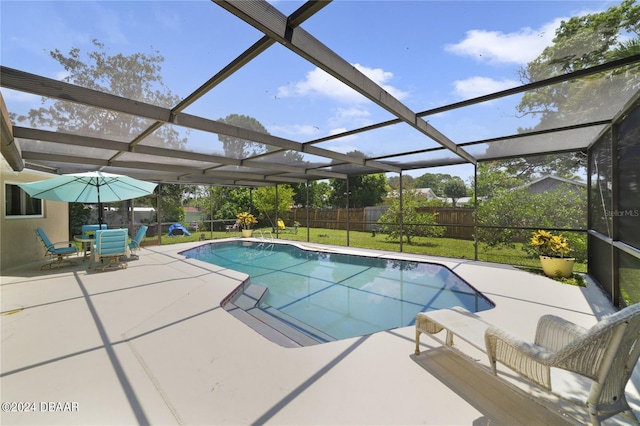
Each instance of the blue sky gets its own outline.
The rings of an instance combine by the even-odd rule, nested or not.
[[[335,0],[301,26],[415,111],[425,110],[519,85],[518,69],[536,57],[551,41],[560,21],[579,14],[603,10],[620,2],[585,1],[351,1]],[[92,38],[103,42],[111,54],[159,51],[165,58],[163,69],[164,82],[174,94],[185,97],[261,37],[260,33],[210,1],[179,1],[43,2],[2,0],[1,4],[0,61],[5,66],[54,78],[64,77],[64,69],[47,54],[55,47],[66,53],[74,47],[86,52],[93,51]],[[275,45],[184,112],[217,119],[233,113],[249,115],[261,122],[271,134],[302,142],[389,119],[391,115],[280,45]],[[456,142],[470,141],[515,133],[517,126],[532,125],[531,121],[515,117],[517,96],[427,118],[432,125]],[[371,155],[394,153],[399,143],[413,150],[437,145],[406,126],[394,126],[367,134],[340,139],[320,146],[343,152],[357,149]],[[39,105],[40,98],[1,89],[9,110],[21,113]],[[219,145],[207,135],[192,132],[188,147],[219,153]],[[427,171],[456,174],[466,179],[474,172],[469,165]],[[273,1],[275,6],[287,15],[301,5],[300,1]],[[417,176],[428,170],[410,173]]]

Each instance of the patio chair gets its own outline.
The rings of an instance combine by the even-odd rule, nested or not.
[[[92,247],[94,245],[95,231],[102,229],[108,229],[108,224],[89,224],[87,225],[81,225],[81,233],[82,247],[84,251],[84,259],[89,258]]]
[[[113,267],[126,268],[127,264],[121,260],[124,256],[129,257],[130,251],[128,243],[128,229],[110,229],[108,230],[96,230],[94,253],[95,269],[98,269],[100,263],[102,263],[102,270]],[[109,261],[105,265],[104,261]]]
[[[228,233],[232,231],[237,231],[241,230],[239,228],[238,222],[236,222],[232,225],[226,225],[225,228],[226,232]]]
[[[83,239],[88,239],[93,236],[95,235],[95,231],[101,229],[108,229],[108,228],[107,224],[101,224],[103,225],[95,224],[91,224],[89,225],[82,225],[81,230]]]
[[[50,269],[54,266],[59,267],[64,263],[74,264],[68,257],[71,255],[77,254],[78,250],[76,246],[70,241],[52,243],[42,228],[38,227],[35,231],[38,238],[41,240],[45,247],[45,256],[50,257],[50,262],[42,266],[41,270],[48,267]],[[56,247],[56,245],[61,245],[64,244],[64,246]]]
[[[138,251],[141,247],[141,242],[145,235],[148,228],[146,225],[142,225],[138,230],[135,237],[129,244],[129,248],[131,252],[131,256],[136,256],[134,257],[139,258]]]
[[[277,219],[278,230],[280,233],[287,232],[294,234],[297,234],[298,227],[296,222],[293,227],[287,227],[282,219]],[[275,233],[275,228],[274,231]]]
[[[625,395],[625,389],[640,354],[640,302],[623,309],[603,319],[591,328],[587,329],[555,316],[547,315],[540,318],[533,344],[494,326],[489,327],[485,333],[486,348],[493,373],[496,374],[496,361],[500,362],[526,378],[551,392],[551,367],[566,370],[590,378],[592,383],[586,404],[592,424],[597,425],[603,420],[619,413],[637,425],[638,420],[630,408]]]

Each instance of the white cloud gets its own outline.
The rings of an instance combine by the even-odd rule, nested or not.
[[[351,108],[337,108],[336,113],[336,117],[347,119],[360,118],[368,117],[372,114],[367,110],[353,107]]]
[[[481,62],[498,63],[512,63],[523,65],[536,58],[546,47],[551,45],[557,29],[564,18],[557,18],[537,29],[526,27],[516,32],[506,33],[498,31],[474,30],[467,31],[466,36],[462,41],[456,44],[450,44],[445,47],[446,51],[462,56],[467,56]]]
[[[333,135],[347,131],[346,123],[351,128],[361,127],[371,124],[370,116],[370,112],[360,108],[352,107],[350,108],[337,108],[333,116],[328,119],[326,124],[291,124],[267,126],[269,133],[286,137],[291,137],[318,138],[327,135]]]
[[[500,80],[484,77],[476,76],[463,80],[458,80],[454,81],[454,91],[455,95],[463,99],[468,99],[496,92],[517,86],[521,84],[519,81],[506,79]]]
[[[293,124],[295,125],[280,125],[268,126],[269,133],[279,135],[299,136],[310,137],[319,137],[320,131],[320,127],[313,125]]]
[[[345,103],[354,104],[366,102],[366,98],[319,68],[315,69],[307,73],[304,80],[295,83],[287,86],[278,87],[278,97],[289,97],[315,95],[326,97]],[[393,96],[400,100],[406,97],[408,93],[400,90],[388,84],[393,77],[393,73],[379,68],[369,68],[357,64],[352,65]]]
[[[328,119],[328,126],[333,127],[343,126],[346,124],[359,127],[371,124],[371,120],[369,118],[371,114],[368,110],[356,107],[352,107],[348,108],[337,108],[334,113],[333,116]]]
[[[65,81],[63,80],[71,75],[72,74],[68,71],[66,70],[56,71],[54,78],[55,79],[59,81]]]

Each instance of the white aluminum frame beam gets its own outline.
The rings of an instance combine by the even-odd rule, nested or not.
[[[303,29],[289,25],[287,17],[265,0],[212,0],[223,8],[320,68],[398,118],[472,164],[476,164],[477,160],[470,154],[456,144],[424,120],[377,84]]]

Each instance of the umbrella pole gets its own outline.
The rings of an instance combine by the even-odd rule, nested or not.
[[[103,217],[102,218],[103,211],[103,207],[100,198],[100,184],[98,181],[96,187],[97,191],[97,195],[99,211],[98,215],[99,227],[98,229],[102,229]]]

